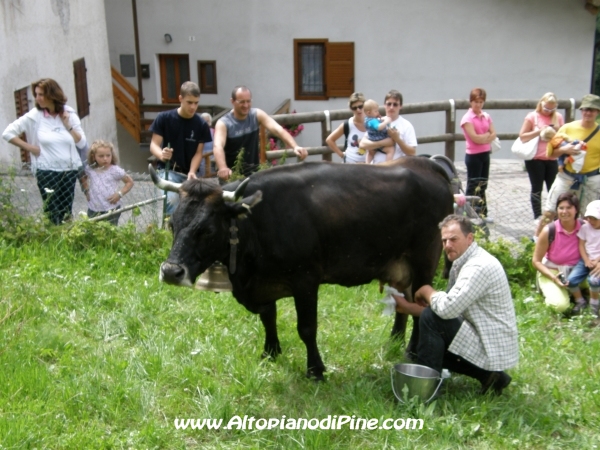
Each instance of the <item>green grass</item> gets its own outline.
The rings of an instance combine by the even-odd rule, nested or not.
[[[514,259],[505,246],[493,244],[511,275],[519,324],[521,355],[520,366],[510,371],[514,381],[500,398],[478,395],[478,382],[455,374],[445,386],[444,395],[430,405],[397,403],[392,392],[389,368],[402,360],[403,346],[388,339],[393,319],[381,316],[382,307],[376,284],[350,289],[323,285],[320,290],[318,343],[328,370],[324,384],[305,379],[306,351],[297,334],[292,299],[278,301],[280,338],[284,353],[274,362],[260,360],[264,336],[260,319],[240,306],[230,294],[212,294],[158,283],[158,265],[168,252],[169,236],[155,229],[139,236],[126,227],[117,230],[103,224],[85,224],[35,237],[0,240],[0,449],[105,449],[264,448],[283,449],[414,448],[541,449],[564,448],[597,448],[600,436],[600,330],[589,316],[566,320],[546,309],[531,287],[527,255]],[[325,418],[329,415],[354,415],[361,418],[420,418],[425,422],[422,430],[299,430],[176,430],[175,418],[208,418],[228,420],[235,415],[259,418]]]

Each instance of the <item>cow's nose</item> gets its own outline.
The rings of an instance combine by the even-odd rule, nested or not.
[[[177,264],[173,264],[168,262],[164,262],[161,266],[162,281],[171,284],[180,284],[183,279],[185,275],[185,269],[181,265]]]

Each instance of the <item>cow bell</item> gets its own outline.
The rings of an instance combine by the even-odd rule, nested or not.
[[[215,262],[201,275],[196,283],[196,288],[203,291],[222,292],[232,292],[232,285],[229,279],[226,267],[219,262]]]

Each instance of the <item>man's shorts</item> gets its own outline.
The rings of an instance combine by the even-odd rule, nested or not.
[[[600,175],[587,176],[584,182],[580,184],[579,188],[576,190],[571,189],[571,186],[575,180],[566,173],[560,171],[551,187],[545,206],[544,211],[549,211],[556,212],[556,203],[559,196],[566,192],[572,192],[576,193],[580,201],[580,211],[583,212],[591,201],[596,200],[600,198]]]

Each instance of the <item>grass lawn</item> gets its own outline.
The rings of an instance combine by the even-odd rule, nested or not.
[[[284,353],[274,362],[260,360],[264,334],[259,318],[246,311],[230,294],[214,294],[159,284],[158,267],[169,251],[170,237],[160,230],[139,235],[126,227],[111,229],[103,224],[88,224],[42,238],[0,239],[0,449],[161,449],[209,448],[253,449],[448,448],[505,449],[597,448],[600,438],[600,326],[588,316],[566,319],[546,309],[528,281],[527,255],[512,261],[505,248],[502,260],[511,277],[519,325],[521,358],[519,366],[509,372],[514,380],[501,397],[479,396],[477,381],[454,374],[445,384],[443,396],[427,406],[413,400],[404,405],[396,401],[391,389],[390,368],[402,360],[403,346],[388,339],[393,319],[381,315],[383,308],[376,284],[350,289],[323,285],[320,290],[318,343],[328,370],[324,384],[305,379],[306,351],[297,334],[292,299],[278,301],[280,338]],[[422,429],[350,429],[349,424],[333,430],[249,429],[175,429],[175,419],[223,419],[223,426],[234,416],[262,419],[323,419],[345,416],[368,419],[423,419]]]

